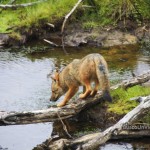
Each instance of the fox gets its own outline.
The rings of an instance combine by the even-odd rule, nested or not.
[[[52,94],[50,100],[51,101],[57,101],[60,97],[66,93],[65,97],[64,98],[61,102],[57,104],[57,107],[61,107],[65,106],[68,101],[76,94],[79,88],[79,86],[83,86],[85,90],[79,96],[80,99],[85,99],[90,96],[93,97],[97,94],[97,92],[100,86],[103,94],[103,98],[110,102],[112,102],[112,98],[110,94],[110,85],[108,77],[108,67],[106,62],[103,56],[98,53],[94,53],[86,56],[81,59],[75,59],[69,64],[61,71],[59,72],[57,71],[51,76],[52,80],[51,88]],[[95,85],[93,89],[91,83],[93,83],[94,81]]]

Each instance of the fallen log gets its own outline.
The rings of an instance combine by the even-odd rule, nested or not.
[[[113,135],[110,140],[115,140],[126,139],[130,139],[128,138],[133,139],[134,139],[146,137],[150,137],[150,130],[149,129],[145,130],[144,129],[142,130],[123,130],[117,135]]]
[[[127,132],[124,131],[124,126],[129,125],[136,121],[138,119],[144,114],[150,111],[150,95],[148,96],[143,98],[142,102],[135,108],[127,114],[119,121],[114,125],[106,129],[105,131],[101,132],[94,133],[86,135],[76,139],[65,139],[51,140],[49,143],[49,147],[48,145],[49,150],[53,149],[55,146],[55,150],[60,150],[60,148],[65,149],[69,149],[80,150],[84,149],[85,150],[89,150],[98,148],[99,146],[103,144],[110,139],[113,139],[114,137],[118,137],[119,134],[126,134],[127,136]],[[135,131],[131,131],[133,132],[130,132],[131,138],[135,133],[136,135]],[[145,134],[145,133],[146,132],[142,133]]]
[[[150,130],[144,130],[132,131],[128,130],[125,130],[121,131],[118,135],[114,135],[109,139],[112,140],[123,140],[127,139],[127,140],[131,139],[133,140],[135,139],[148,138],[150,137]],[[52,145],[54,146],[52,142],[54,142],[56,139],[57,137],[57,141],[58,140],[57,136],[56,138],[52,138],[48,139],[44,142],[43,143],[36,146],[33,150],[39,150],[37,149],[43,150],[47,149],[50,150],[52,149]],[[97,136],[101,133],[93,133],[95,134],[95,138],[97,134]],[[58,147],[56,147],[56,150],[58,150]],[[72,149],[74,150],[77,148]],[[61,150],[63,150],[62,148]]]
[[[84,100],[78,99],[73,101],[69,104],[61,108],[53,107],[48,108],[50,109],[40,110],[31,111],[15,112],[10,112],[0,111],[0,125],[7,125],[28,124],[44,122],[49,122],[57,120],[59,120],[59,117],[61,117],[61,119],[64,119],[72,117],[76,115],[83,110],[92,106],[98,104],[103,101],[102,94],[100,90],[97,95],[93,98],[90,98],[90,97]],[[131,79],[127,81],[123,81],[122,83],[111,87],[112,90],[121,87],[127,88],[129,87],[146,82],[149,80],[150,80],[150,71],[147,72],[147,73],[140,75]]]

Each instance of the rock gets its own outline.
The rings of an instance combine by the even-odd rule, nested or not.
[[[120,31],[119,30],[107,31],[101,31],[93,30],[89,32],[85,32],[82,30],[80,31],[74,31],[69,34],[66,35],[65,40],[65,44],[68,46],[79,46],[84,44],[97,46],[108,47],[112,46],[123,45],[136,44],[138,41],[137,37],[129,33]]]
[[[5,33],[0,33],[0,47],[5,46],[18,46],[26,43],[27,37],[25,35],[21,35],[21,37],[19,39],[14,37],[11,37],[9,34]]]
[[[4,33],[0,33],[0,46],[5,45],[7,45],[9,41],[9,35]]]
[[[143,27],[139,27],[135,30],[135,34],[139,40],[150,41],[150,27],[144,26]],[[150,25],[149,24],[149,26],[150,26]]]

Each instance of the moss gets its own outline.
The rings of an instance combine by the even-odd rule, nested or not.
[[[83,23],[83,28],[86,29],[90,29],[98,27],[98,23],[97,23],[93,21],[88,21]]]
[[[16,40],[19,41],[21,40],[21,36],[19,32],[13,32],[10,34],[9,35],[11,38]]]
[[[125,114],[132,110],[132,109],[138,105],[138,102],[137,102],[133,100],[131,100],[131,98],[141,96],[145,96],[150,94],[150,87],[134,86],[136,87],[129,88],[127,91],[121,88],[115,90],[111,92],[111,94],[113,98],[113,103],[108,105],[108,112],[112,112],[120,115]]]

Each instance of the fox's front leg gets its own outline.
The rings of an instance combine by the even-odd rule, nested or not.
[[[69,88],[69,89],[66,94],[64,100],[57,105],[57,107],[61,107],[65,105],[75,94],[78,90],[78,87],[73,87]]]

